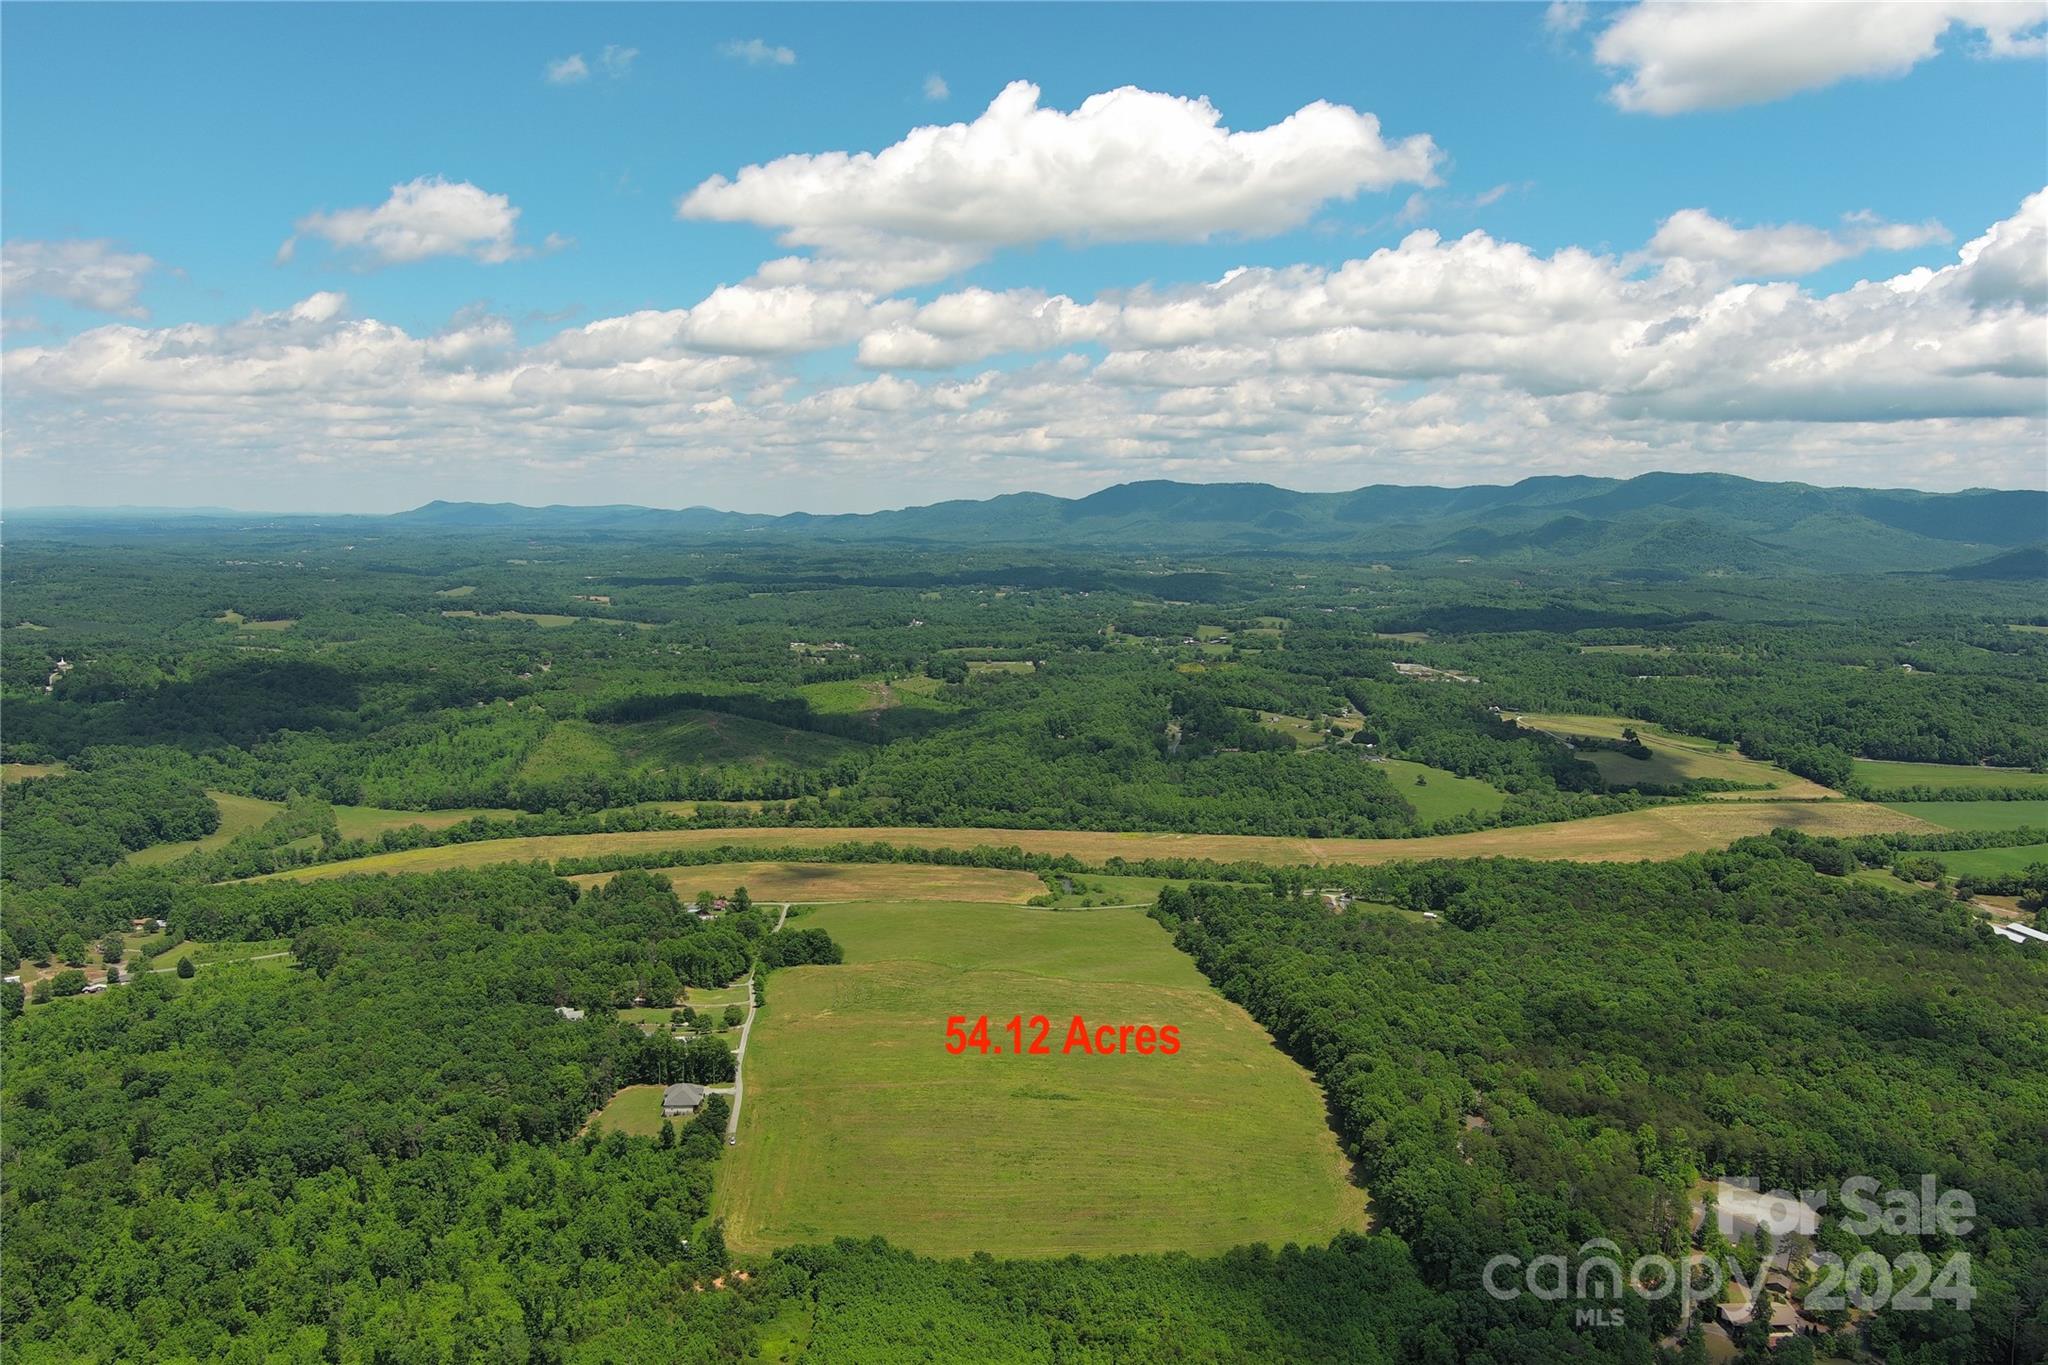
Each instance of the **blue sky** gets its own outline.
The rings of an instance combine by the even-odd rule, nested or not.
[[[1028,487],[1074,493],[1129,477],[1258,478],[1304,487],[1505,481],[1528,474],[1706,467],[1832,483],[2040,486],[2044,453],[2037,221],[2029,205],[2048,180],[2048,84],[2037,5],[1976,26],[1841,5],[1817,29],[1733,34],[1757,52],[1729,69],[1721,20],[1544,5],[1179,6],[8,6],[0,99],[7,251],[7,500],[397,508],[440,496],[839,510]],[[975,162],[877,185],[808,164],[708,217],[678,218],[677,202],[707,181],[794,155],[881,152],[925,125],[972,124],[1015,81],[1032,82],[1056,147],[1040,165],[987,130]],[[454,239],[396,251],[361,224],[411,231],[424,201],[376,213],[398,187],[426,180],[463,225]],[[1206,99],[1219,137],[1272,128],[1320,100],[1345,112],[1328,134],[1229,148],[1174,111]],[[1877,315],[1856,282],[1935,272],[1897,317]],[[1121,306],[1133,290],[1205,315],[1163,331]],[[689,319],[719,289],[752,319],[741,339]],[[1060,123],[1094,96],[1129,87],[1149,98],[1085,125]],[[1292,210],[1215,181],[1270,173],[1301,199]],[[2000,223],[1992,255],[2019,261],[2017,283],[1958,257]],[[1671,338],[1687,349],[1601,371],[1602,355]],[[884,216],[889,243],[845,246]],[[545,73],[575,55],[587,75],[554,82]],[[604,322],[642,313],[629,344]],[[1389,252],[1339,291],[1332,277]]]

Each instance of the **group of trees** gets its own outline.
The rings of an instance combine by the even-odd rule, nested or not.
[[[1467,1295],[1457,1348],[1469,1359],[1507,1322],[1525,1343],[1550,1338],[1560,1357],[1585,1347],[1563,1320],[1539,1321],[1468,1293],[1496,1251],[1568,1253],[1602,1235],[1634,1253],[1684,1251],[1690,1188],[1700,1174],[1754,1177],[1764,1188],[1823,1189],[1855,1174],[1914,1189],[1922,1173],[1975,1196],[1981,1221],[1959,1248],[1930,1242],[1919,1250],[1972,1252],[1979,1300],[1975,1312],[1887,1313],[1871,1333],[1890,1359],[1997,1360],[2047,1352],[2048,1154],[2031,1136],[2048,1117],[2048,1047],[2037,1028],[2043,964],[1998,946],[1966,910],[1935,894],[1907,895],[1820,875],[1776,841],[1754,840],[1732,852],[1629,866],[1494,862],[1395,865],[1334,873],[1369,901],[1437,912],[1441,928],[1368,904],[1336,917],[1291,895],[1217,886],[1163,891],[1156,913],[1216,984],[1272,1029],[1280,1044],[1318,1076],[1372,1193],[1376,1219],[1409,1244],[1429,1285]],[[1672,1300],[1636,1304],[1630,1320],[1660,1334],[1676,1322]]]

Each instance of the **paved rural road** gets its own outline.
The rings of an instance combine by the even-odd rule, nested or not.
[[[730,1093],[732,1099],[726,1134],[729,1146],[735,1144],[744,1091],[744,1058],[756,1009],[754,1001],[753,977],[750,973],[748,980],[747,1014],[743,1022],[741,1037],[735,1051],[735,1078],[729,1092],[723,1087],[711,1088],[720,1093]],[[786,902],[781,904],[781,911],[772,932],[779,931],[786,920],[792,905]]]

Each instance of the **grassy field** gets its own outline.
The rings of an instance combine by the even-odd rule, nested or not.
[[[1949,787],[2034,788],[2048,796],[2048,774],[2019,769],[1854,759],[1854,776],[1866,786],[1877,791],[1916,787],[1945,788]]]
[[[387,830],[419,825],[432,831],[463,823],[477,816],[495,820],[511,819],[525,813],[505,808],[459,808],[425,811],[409,811],[368,807],[335,806],[334,810],[338,830],[344,839],[374,839]]]
[[[955,1255],[985,1249],[1014,1257],[1175,1250],[1210,1252],[1249,1242],[1322,1242],[1340,1229],[1364,1226],[1365,1194],[1350,1185],[1316,1087],[1242,1010],[1219,997],[1158,926],[1134,909],[1074,913],[976,905],[867,905],[821,908],[805,918],[845,946],[846,965],[782,970],[750,1040],[740,1143],[720,1164],[716,1203],[732,1245],[747,1251],[841,1235],[878,1235],[924,1254]],[[988,1014],[994,1038],[1013,1013],[1057,1018],[1048,1056],[947,1055],[943,1045],[947,1016]],[[1184,1043],[1177,1056],[1060,1055],[1066,1025],[1078,1013],[1092,1024],[1177,1025]]]
[[[258,941],[239,941],[206,943],[190,940],[181,943],[152,959],[151,969],[175,968],[179,961],[190,958],[198,968],[246,963],[259,958],[253,965],[281,967],[287,965],[291,941],[287,939]],[[137,963],[132,958],[126,965],[132,969]]]
[[[0,763],[0,782],[12,783],[32,778],[62,775],[70,770],[62,763],[39,764],[18,763]]]
[[[661,1099],[666,1087],[658,1084],[627,1085],[619,1089],[603,1109],[592,1115],[585,1127],[589,1131],[619,1129],[631,1136],[657,1137],[662,1122]],[[674,1119],[673,1123],[679,1130],[689,1119]]]
[[[1623,729],[1633,727],[1652,757],[1640,760],[1619,752],[1602,750],[1582,751],[1579,756],[1592,763],[1611,786],[1653,785],[1674,787],[1693,779],[1716,779],[1747,784],[1763,790],[1711,794],[1718,799],[1751,799],[1764,794],[1776,799],[1807,800],[1835,796],[1830,789],[1765,762],[1744,757],[1732,747],[1722,750],[1713,741],[1668,733],[1646,723],[1617,717],[1580,715],[1532,714],[1518,717],[1519,724],[1558,736],[1619,740]]]
[[[2038,800],[2000,801],[1917,802],[1887,803],[1888,808],[1945,829],[1970,831],[1991,830],[2007,830],[2028,826],[2048,828],[2048,798]]]
[[[679,895],[688,901],[701,889],[724,893],[744,884],[753,900],[772,902],[815,902],[928,900],[1021,903],[1045,891],[1037,875],[1020,871],[907,864],[834,864],[739,862],[661,868],[657,873],[668,877]],[[573,876],[571,880],[585,887],[610,880],[612,873]]]
[[[210,790],[209,794],[220,813],[220,822],[215,832],[201,839],[154,845],[131,853],[126,860],[131,864],[148,866],[168,863],[196,851],[210,851],[224,846],[237,836],[264,824],[283,809],[282,803]]]
[[[1506,793],[1481,780],[1466,778],[1436,767],[1408,760],[1386,759],[1379,764],[1400,795],[1416,809],[1418,816],[1425,824],[1475,811],[1487,815],[1498,812],[1506,801]],[[1425,779],[1425,785],[1415,785],[1418,777]]]
[[[1952,876],[1974,875],[2000,875],[2019,872],[2036,863],[2048,862],[2048,843],[2018,846],[1946,852],[1930,855],[1938,860]]]
[[[531,613],[515,611],[484,613],[471,609],[448,609],[441,612],[442,617],[487,620],[514,620],[530,622],[544,629],[565,627],[576,624],[582,617],[550,613]]]
[[[1300,837],[953,828],[826,828],[792,827],[629,832],[527,837],[401,851],[271,874],[283,878],[306,880],[363,873],[417,872],[514,862],[705,847],[817,847],[852,841],[930,848],[1012,847],[1099,862],[1112,858],[1179,857],[1292,865],[1322,862],[1370,864],[1403,860],[1493,856],[1582,861],[1663,859],[1726,846],[1736,839],[1785,827],[1819,836],[1928,831],[1926,822],[1880,805],[1857,802],[1760,801],[1661,806],[1593,819],[1407,839],[1313,839]]]

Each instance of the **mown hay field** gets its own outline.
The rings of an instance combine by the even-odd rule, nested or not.
[[[1666,859],[1725,846],[1739,838],[1786,826],[1813,835],[1843,836],[1887,832],[1927,832],[1934,825],[1882,805],[1849,801],[1753,801],[1666,805],[1593,819],[1407,839],[1312,839],[1298,837],[932,827],[699,829],[524,837],[401,851],[272,874],[298,881],[364,873],[417,872],[518,862],[703,848],[821,847],[850,842],[883,842],[902,847],[958,849],[1011,846],[1033,853],[1070,854],[1086,862],[1157,857],[1261,862],[1282,865],[1324,862],[1365,864],[1404,860],[1494,856],[1583,861]]]
[[[924,1254],[1025,1256],[1219,1250],[1251,1242],[1316,1244],[1366,1221],[1366,1194],[1352,1184],[1315,1084],[1244,1011],[1219,996],[1156,923],[1137,910],[1059,911],[1010,906],[929,904],[830,906],[806,912],[801,924],[823,928],[846,949],[844,965],[778,970],[749,1042],[739,1142],[720,1163],[715,1204],[731,1244],[743,1250],[874,1234]],[[1073,1016],[1091,1025],[1176,1025],[1182,1042],[1176,1056],[1061,1052]],[[947,1017],[985,1015],[999,1053],[945,1051]],[[1016,1055],[1007,1021],[1042,1014],[1052,1022],[1045,1055]]]

